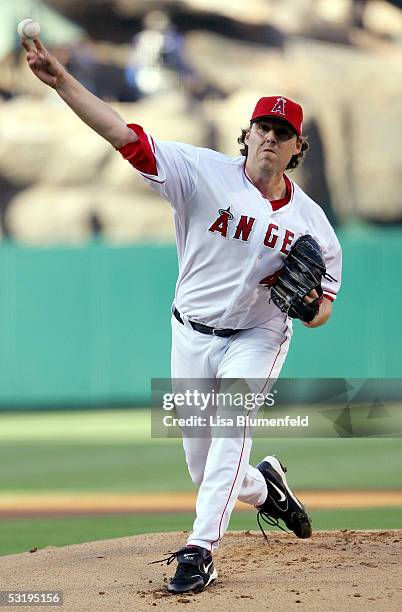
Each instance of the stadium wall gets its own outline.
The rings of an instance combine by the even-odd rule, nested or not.
[[[125,247],[115,247],[96,241],[84,246],[59,248],[30,248],[3,241],[0,247],[0,410],[100,407],[146,405],[150,400],[150,378],[169,377],[170,313],[177,271],[175,246],[138,245]],[[402,266],[402,233],[394,228],[352,234],[345,231],[340,234],[344,257],[343,287],[334,308],[334,316],[327,325],[310,331],[296,321],[291,349],[281,375],[292,377],[401,378],[400,348],[402,344],[402,286],[400,281]]]

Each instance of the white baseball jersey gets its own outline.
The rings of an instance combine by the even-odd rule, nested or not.
[[[179,268],[179,275],[176,287],[175,305],[181,313],[195,321],[217,328],[248,329],[260,325],[279,315],[279,310],[269,299],[269,286],[282,266],[293,242],[302,235],[310,234],[317,240],[322,249],[328,272],[336,281],[322,280],[324,295],[334,301],[341,283],[341,249],[335,233],[321,208],[285,175],[287,194],[281,201],[269,202],[247,176],[244,156],[233,158],[215,151],[176,142],[160,142],[145,134],[140,126],[130,125],[140,138],[137,142],[126,145],[120,151],[141,174],[154,190],[171,203],[174,212]]]

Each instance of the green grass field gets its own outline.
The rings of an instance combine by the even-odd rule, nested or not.
[[[0,495],[13,492],[165,492],[195,490],[186,469],[180,440],[150,439],[150,413],[144,410],[122,411],[107,411],[0,414]],[[292,486],[297,489],[400,489],[402,468],[402,440],[397,438],[324,439],[314,438],[309,439],[257,438],[253,446],[252,463],[256,463],[266,454],[277,454],[287,465]],[[138,515],[124,516],[18,519],[3,519],[0,524],[0,554],[24,551],[34,546],[61,545],[147,532],[191,529],[192,516],[188,514]],[[402,514],[398,508],[328,511],[314,512],[313,520],[316,529],[402,527]],[[230,529],[255,529],[254,513],[238,513],[233,515]]]

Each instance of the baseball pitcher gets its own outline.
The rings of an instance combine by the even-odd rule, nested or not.
[[[205,379],[216,381],[217,388],[226,380],[260,380],[260,392],[269,389],[270,381],[277,379],[289,349],[293,319],[298,318],[309,328],[319,327],[330,318],[341,280],[341,247],[323,211],[285,173],[300,163],[308,148],[302,129],[303,113],[299,104],[283,96],[264,97],[257,102],[247,127],[240,135],[241,154],[234,158],[215,151],[177,142],[160,142],[138,124],[128,124],[111,108],[76,81],[37,39],[22,41],[30,68],[39,79],[56,91],[81,120],[110,143],[150,186],[171,204],[175,223],[179,270],[172,313],[171,375],[174,380]],[[169,593],[200,592],[218,577],[212,556],[227,528],[237,498],[255,507],[259,519],[275,525],[280,520],[299,538],[311,537],[311,523],[305,508],[289,487],[283,466],[275,456],[267,456],[255,467],[250,465],[251,438],[245,426],[238,436],[183,436],[185,456],[191,478],[199,486],[193,530],[183,547],[166,559],[170,563],[177,559],[177,569],[168,586]]]

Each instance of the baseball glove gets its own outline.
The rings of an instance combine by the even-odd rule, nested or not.
[[[299,319],[305,322],[311,322],[318,313],[323,293],[321,286],[321,281],[323,277],[336,280],[326,273],[325,261],[320,247],[316,240],[310,235],[304,235],[297,239],[291,248],[284,265],[274,284],[271,289],[271,298],[274,303],[282,312],[287,313],[289,317]],[[309,303],[304,303],[304,299],[313,289],[318,293],[318,297]]]

